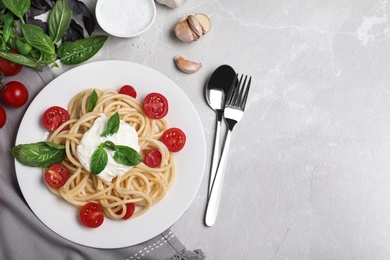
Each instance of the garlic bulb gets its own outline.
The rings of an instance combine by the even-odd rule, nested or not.
[[[155,1],[161,4],[165,5],[171,8],[176,8],[183,4],[186,0],[157,0]]]
[[[178,39],[179,39],[184,42],[189,42],[197,40],[209,31],[211,27],[211,22],[208,16],[204,14],[198,13],[194,14],[192,14],[188,15],[182,19],[176,24],[175,29],[175,33]]]

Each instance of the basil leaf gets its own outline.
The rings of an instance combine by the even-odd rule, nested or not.
[[[108,36],[94,36],[85,39],[81,39],[74,42],[65,42],[60,45],[57,51],[57,55],[60,59],[63,64],[68,65],[72,65],[81,63],[89,59],[97,53],[101,48],[104,44]]]
[[[27,55],[31,52],[32,48],[28,43],[22,42],[19,38],[15,38],[15,41],[17,49],[18,52],[23,55]]]
[[[98,98],[97,92],[94,90],[93,90],[89,98],[87,109],[87,112],[91,112],[94,108],[97,102]]]
[[[27,57],[20,54],[15,54],[8,52],[0,52],[0,57],[6,59],[15,63],[21,64],[29,67],[34,68],[41,71],[46,64],[42,64],[32,59]]]
[[[55,163],[60,163],[65,159],[66,155],[65,147],[53,143],[47,142],[40,142],[36,143],[26,144],[21,144],[11,148],[11,152],[15,159],[24,165],[28,166],[46,168]]]
[[[58,0],[49,15],[48,22],[49,35],[55,44],[56,43],[61,40],[62,36],[64,35],[68,28],[70,24],[72,17],[72,12],[70,8],[69,1],[70,0]]]
[[[14,23],[13,14],[10,12],[8,12],[4,17],[3,37],[4,41],[4,42],[8,42],[12,33],[13,27],[14,27]]]
[[[84,39],[84,29],[73,19],[72,19],[69,27],[62,39],[62,43],[67,42],[74,42],[80,39]]]
[[[30,0],[2,0],[3,3],[7,9],[8,9],[18,17],[22,20],[23,20],[23,16],[30,8],[31,4]]]
[[[22,24],[21,26],[24,36],[26,40],[29,44],[42,52],[49,54],[55,54],[55,49],[54,44],[50,37],[43,31],[43,29],[35,25],[29,24]]]
[[[118,132],[120,123],[120,120],[118,112],[116,112],[110,117],[108,121],[105,129],[101,135],[103,137],[107,137],[105,136],[111,135]]]
[[[31,13],[30,15],[30,11],[24,16],[26,24],[32,24],[37,26],[41,28],[42,28],[46,35],[47,33],[48,35],[48,23],[43,21],[39,19],[36,19]]]
[[[117,145],[114,153],[113,158],[117,163],[128,166],[133,166],[138,164],[142,162],[142,160],[138,152],[132,148],[127,146]]]
[[[84,26],[89,35],[91,35],[94,30],[95,30],[96,22],[92,12],[89,9],[83,2],[76,0],[70,0],[70,6],[73,12],[77,13],[82,15],[83,19]]]
[[[113,151],[117,150],[116,149],[116,145],[111,141],[108,140],[106,141],[102,144],[103,146],[104,147],[109,149]]]
[[[96,175],[103,171],[106,166],[108,162],[108,155],[104,148],[100,147],[101,148],[96,149],[92,155],[91,160],[91,173]]]
[[[56,149],[65,149],[65,146],[57,144],[53,142],[44,142],[46,145]]]

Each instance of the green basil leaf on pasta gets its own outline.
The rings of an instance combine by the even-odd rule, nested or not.
[[[51,142],[40,142],[36,143],[26,144],[21,144],[11,148],[11,152],[15,159],[24,165],[28,166],[46,168],[50,166],[51,164],[60,163],[65,159],[66,155],[65,147]]]
[[[117,145],[114,153],[113,158],[117,163],[127,166],[134,166],[142,162],[142,159],[137,151],[132,148],[127,146]]]
[[[111,141],[108,140],[106,141],[102,144],[101,145],[101,146],[111,150],[114,151],[116,150],[116,145]]]
[[[100,147],[101,148],[96,149],[94,153],[92,154],[91,161],[90,169],[91,173],[96,175],[103,171],[106,166],[108,162],[108,155],[104,148]]]
[[[96,105],[98,98],[97,92],[94,90],[93,90],[89,98],[87,110],[87,112],[89,112],[93,111],[93,110]]]
[[[120,120],[118,112],[116,112],[110,117],[108,121],[105,129],[101,135],[103,137],[107,137],[105,136],[111,135],[118,132],[120,123]]]

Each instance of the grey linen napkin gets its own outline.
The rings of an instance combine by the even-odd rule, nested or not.
[[[14,160],[9,150],[15,143],[16,134],[21,120],[29,104],[38,93],[45,86],[56,76],[54,72],[47,68],[40,72],[24,67],[22,71],[18,76],[4,78],[3,83],[13,80],[21,81],[29,89],[29,99],[27,104],[20,108],[10,108],[0,102],[7,112],[7,123],[0,131],[0,214],[0,259],[16,260],[64,259],[74,260],[81,259],[121,259],[125,260],[148,259],[152,260],[175,259],[187,259],[196,260],[205,258],[202,250],[188,251],[170,229],[143,243],[129,247],[117,249],[97,249],[76,244],[59,236],[46,227],[32,212],[25,201],[18,185],[15,172]]]

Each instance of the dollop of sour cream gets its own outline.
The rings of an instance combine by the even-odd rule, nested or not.
[[[90,171],[90,164],[92,155],[99,145],[107,140],[112,142],[116,145],[121,145],[128,146],[139,152],[140,148],[138,142],[138,136],[134,127],[121,120],[120,121],[120,125],[117,133],[103,137],[101,135],[105,129],[108,121],[108,118],[102,113],[99,118],[97,118],[91,128],[86,132],[84,134],[77,148],[77,155],[80,162],[86,170]],[[113,158],[114,151],[105,148],[108,155],[108,163],[104,170],[97,175],[101,179],[107,182],[111,182],[114,177],[121,176],[132,168],[134,166],[127,166],[117,163]]]

